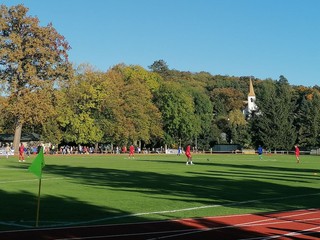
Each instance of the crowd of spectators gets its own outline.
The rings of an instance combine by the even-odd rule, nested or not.
[[[125,154],[129,153],[129,147],[125,146],[113,146],[109,144],[101,144],[96,146],[92,145],[91,146],[83,145],[68,145],[68,144],[56,146],[52,144],[44,144],[26,143],[22,146],[24,146],[24,152],[27,157],[33,154],[37,154],[40,150],[40,147],[43,145],[45,154],[99,154]],[[145,148],[141,149],[139,146],[135,146],[134,151],[139,154],[141,153],[145,154],[152,153],[163,153],[165,149],[161,148]],[[0,153],[2,149],[3,155],[6,151],[6,147],[9,146],[13,156],[14,150],[12,144],[3,143],[5,144],[0,144]]]

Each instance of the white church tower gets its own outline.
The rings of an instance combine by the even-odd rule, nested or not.
[[[247,105],[245,111],[244,109],[244,113],[246,117],[246,118],[250,118],[252,112],[254,112],[258,111],[258,108],[256,104],[256,97],[253,86],[251,78],[250,77],[249,86],[249,91],[247,99]]]

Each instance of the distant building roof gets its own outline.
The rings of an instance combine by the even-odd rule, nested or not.
[[[248,97],[249,96],[255,96],[255,94],[252,82],[251,78],[250,77],[249,91]]]

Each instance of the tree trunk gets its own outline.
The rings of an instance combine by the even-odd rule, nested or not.
[[[95,143],[95,146],[94,153],[98,153],[98,148],[99,150],[98,146],[99,148],[98,143]]]
[[[22,128],[22,123],[18,122],[16,126],[15,131],[13,143],[14,151],[14,155],[18,155],[19,153],[19,146],[21,138]]]

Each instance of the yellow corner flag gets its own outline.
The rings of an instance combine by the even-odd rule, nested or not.
[[[44,159],[43,146],[42,148],[41,146],[40,151],[29,167],[28,170],[34,174],[40,179],[41,179],[42,175],[42,169],[45,165]]]

